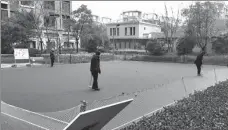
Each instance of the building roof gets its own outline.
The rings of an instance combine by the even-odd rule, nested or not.
[[[105,25],[114,25],[121,24],[119,25],[132,24],[142,24],[151,25],[155,26],[160,27],[160,25],[150,23],[141,21],[139,20],[130,20],[132,21],[128,21],[114,22],[108,23]]]
[[[142,13],[142,11],[134,10],[129,10],[127,11],[123,11],[123,13],[133,12],[137,12]]]

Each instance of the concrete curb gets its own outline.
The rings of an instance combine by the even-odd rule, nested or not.
[[[28,67],[36,66],[40,66],[44,64],[26,64],[22,63],[24,64],[1,64],[1,69],[14,68]]]

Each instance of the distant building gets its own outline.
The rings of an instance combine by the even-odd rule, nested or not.
[[[93,15],[93,22],[100,23],[104,24],[109,23],[113,20],[112,19],[107,17],[102,17],[95,15]]]
[[[225,4],[223,8],[221,10],[221,16],[218,18],[223,19],[228,19],[228,5]]]
[[[42,23],[41,27],[43,27],[43,31],[42,38],[43,41],[42,48],[45,49],[51,44],[52,47],[57,49],[57,43],[58,43],[65,48],[74,48],[76,47],[75,42],[75,38],[73,38],[72,33],[70,36],[70,43],[68,43],[68,35],[65,29],[66,20],[70,18],[71,16],[72,9],[71,4],[72,6],[72,1],[1,1],[1,10],[4,10],[1,14],[2,18],[5,18],[6,16],[11,17],[13,16],[14,12],[19,10],[19,11],[23,10],[28,11],[32,11],[32,10],[38,15],[42,14],[41,15],[41,19]],[[35,38],[31,38],[30,45],[31,48],[41,49],[41,44],[39,43],[40,41],[38,38],[34,37]],[[44,26],[44,25],[48,23],[45,21],[50,20],[51,22],[47,32],[46,30]],[[48,36],[50,39],[51,43],[48,43]],[[45,13],[41,13],[41,9],[43,12]],[[44,17],[45,15],[49,17]],[[80,48],[80,43],[79,46]]]
[[[122,19],[118,20],[115,22],[108,23],[106,24],[107,28],[107,33],[111,41],[114,45],[116,49],[142,49],[142,47],[141,45],[147,41],[149,39],[154,37],[153,33],[162,33],[160,25],[156,22],[152,23],[154,22],[145,21],[150,19],[144,19],[145,15],[143,15],[141,11],[136,11],[138,10],[134,11],[126,11],[122,13]],[[157,20],[156,18],[158,17],[155,17],[156,21]]]
[[[10,9],[9,2],[6,0],[2,0],[1,3],[1,19],[4,20],[6,20],[9,16],[10,18]]]

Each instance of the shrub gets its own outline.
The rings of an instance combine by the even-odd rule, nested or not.
[[[146,49],[148,51],[153,55],[160,55],[164,53],[164,50],[161,44],[155,40],[151,40],[147,42]]]
[[[100,51],[102,53],[110,53],[110,49],[101,47],[96,50]]]
[[[180,55],[184,55],[192,53],[192,51],[195,45],[196,45],[196,41],[193,37],[189,36],[185,36],[187,37],[181,38],[179,39],[177,44],[176,51],[177,49],[177,54]]]
[[[228,120],[227,105],[228,95],[227,97],[228,91],[228,80],[219,84],[210,87],[203,91],[196,91],[187,98],[177,101],[177,103],[172,106],[164,107],[162,111],[159,111],[153,114],[152,116],[143,118],[142,120],[133,123],[120,130],[153,130],[157,129],[162,130],[199,130],[197,129],[206,130],[212,129],[221,130],[228,130]]]
[[[214,41],[212,43],[212,48],[215,52],[217,54],[227,54],[228,52],[228,39],[224,37],[220,37],[218,38]]]
[[[77,53],[79,54],[62,54],[58,55],[61,57],[59,57],[60,63],[86,63],[90,62],[93,54],[91,53],[81,53],[83,54]],[[108,61],[113,60],[115,59],[115,55],[107,53],[101,53],[101,57],[100,55],[101,61]],[[42,57],[44,57],[45,63],[50,63],[50,55],[48,54],[43,54]],[[57,54],[56,56],[56,61],[57,59]]]
[[[29,53],[30,57],[36,57],[36,55],[41,53],[41,51],[37,49],[31,48],[29,48]]]
[[[97,36],[94,36],[93,38],[89,40],[87,46],[86,44],[86,48],[87,52],[91,53],[92,52],[96,52],[97,50],[97,46],[101,43],[101,39]]]

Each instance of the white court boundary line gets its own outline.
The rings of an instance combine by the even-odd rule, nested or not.
[[[26,112],[35,114],[36,115],[47,118],[51,120],[57,121],[58,122],[63,123],[67,125],[70,123],[60,120],[56,119],[55,118],[44,115],[34,112],[28,110],[18,107],[8,104],[2,101],[0,102],[14,108],[19,109]]]
[[[144,115],[130,121],[122,125],[112,129],[110,130],[118,130],[124,127],[125,127],[130,124],[134,122],[136,122],[143,118],[144,117],[150,116],[152,114],[160,110],[164,109],[164,107],[167,107],[172,105],[176,103],[177,102],[171,102],[173,103],[169,103],[169,104],[155,110]]]
[[[38,125],[25,120],[19,118],[6,113],[2,112],[1,113],[10,117],[21,121],[26,123],[40,128],[46,130],[51,130],[47,128],[45,128],[43,127]]]

